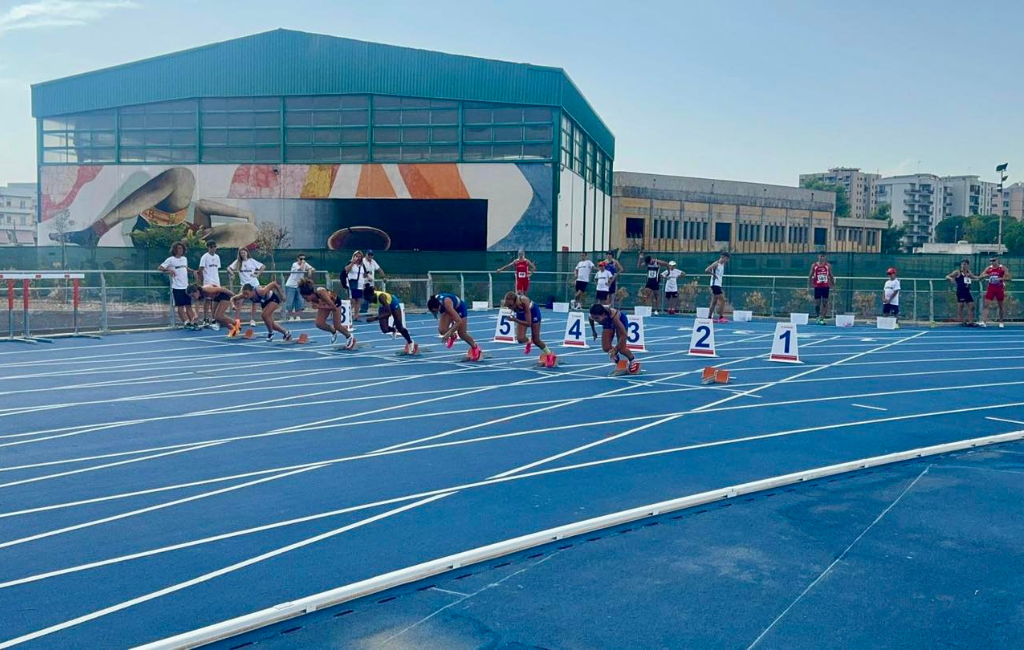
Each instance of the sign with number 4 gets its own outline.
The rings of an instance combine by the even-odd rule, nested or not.
[[[776,324],[770,359],[772,361],[788,363],[802,363],[799,358],[798,346],[797,325],[793,323],[780,323]]]
[[[515,323],[510,319],[512,315],[511,311],[503,308],[499,312],[493,341],[499,343],[516,343],[516,340],[514,331]]]
[[[693,355],[707,357],[716,357],[713,321],[708,318],[696,318],[692,329],[689,355]]]
[[[647,352],[645,344],[643,316],[627,315],[627,348],[632,351],[637,352]]]
[[[569,312],[562,346],[567,346],[581,348],[588,348],[586,333],[584,326],[584,316],[583,312]]]

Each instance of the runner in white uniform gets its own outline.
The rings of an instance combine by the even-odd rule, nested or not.
[[[710,285],[712,293],[708,317],[718,323],[723,323],[727,322],[724,316],[724,311],[725,299],[722,287],[725,267],[730,258],[729,252],[722,252],[719,258],[705,269],[705,273],[709,273],[711,277]],[[717,304],[719,311],[719,316],[717,320],[715,318],[715,308]]]

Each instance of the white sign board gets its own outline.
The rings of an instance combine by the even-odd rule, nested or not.
[[[627,315],[627,348],[635,352],[647,352],[645,345],[645,341],[643,317]]]
[[[713,321],[707,318],[699,318],[695,320],[691,335],[691,338],[688,355],[708,357],[716,357]]]
[[[588,348],[585,326],[585,317],[583,312],[574,311],[569,313],[567,321],[562,345],[571,347],[582,348]]]
[[[733,318],[734,322],[752,322],[752,311],[746,310],[734,310],[733,314]]]
[[[511,310],[502,308],[499,313],[496,323],[495,332],[493,342],[502,343],[516,343],[515,330],[516,323],[510,319],[512,315]]]
[[[807,325],[809,320],[809,314],[805,313],[791,313],[791,317],[790,322],[797,325]]]
[[[770,356],[770,360],[779,362],[790,363],[801,363],[799,359],[798,344],[797,325],[793,323],[777,323],[773,339],[772,348]]]
[[[850,328],[854,326],[854,322],[855,316],[852,314],[841,314],[835,316],[837,327]]]

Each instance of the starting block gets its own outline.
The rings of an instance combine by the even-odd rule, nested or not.
[[[727,384],[730,379],[730,372],[727,370],[720,370],[714,367],[705,367],[702,372],[702,377],[701,382],[703,385],[718,384]]]
[[[332,346],[335,351],[344,352],[353,352],[360,349],[372,347],[370,344],[357,341],[352,348],[346,348],[345,343],[337,344]]]
[[[554,368],[558,367],[558,358],[554,353],[549,355],[541,355],[538,359],[537,367],[545,368]]]
[[[471,359],[468,355],[462,358],[459,362],[470,363],[478,363],[489,356],[485,353],[482,353],[480,358],[476,360]]]
[[[636,371],[632,373],[629,372],[629,362],[625,360],[619,360],[617,363],[615,368],[609,376],[637,375],[642,374],[639,364]]]
[[[404,349],[400,350],[395,353],[395,356],[403,357],[407,356],[412,357],[419,357],[425,352],[429,351],[429,348],[422,348],[417,345],[411,351],[407,351]]]
[[[286,341],[285,340],[275,341],[274,342],[280,345],[293,345],[291,344],[304,345],[310,343],[310,338],[308,334],[302,333],[296,338]]]
[[[245,340],[251,340],[255,334],[255,330],[251,328],[247,328],[244,333],[240,333],[234,336],[228,335],[225,337],[230,341],[239,342]]]

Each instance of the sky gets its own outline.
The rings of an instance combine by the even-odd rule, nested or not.
[[[563,67],[616,135],[615,170],[797,185],[799,174],[845,165],[890,175],[902,173],[973,174],[996,181],[995,164],[1010,161],[1011,182],[1024,178],[1024,85],[1019,80],[1024,2],[977,5],[946,0],[774,1],[562,2],[519,0],[349,2],[337,0],[0,0],[0,184],[36,180],[35,123],[31,115],[30,84],[277,28],[286,28],[467,55]]]

